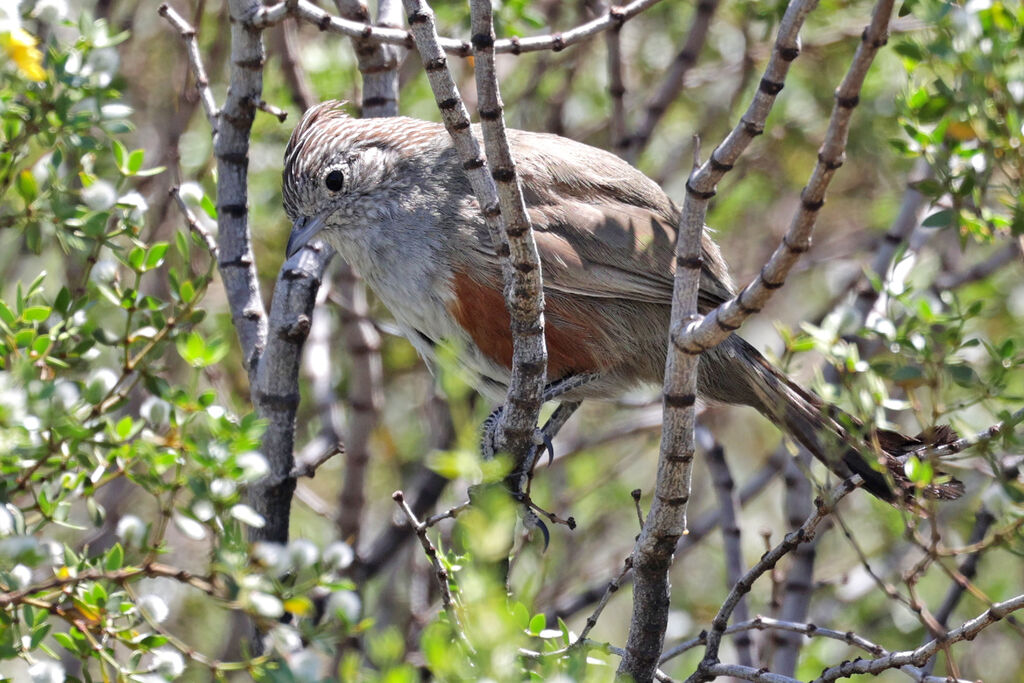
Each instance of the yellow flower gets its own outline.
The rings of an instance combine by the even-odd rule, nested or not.
[[[42,66],[42,53],[36,47],[38,40],[22,28],[16,28],[0,35],[0,43],[10,59],[14,62],[25,76],[34,81],[41,81],[45,80],[46,73]]]

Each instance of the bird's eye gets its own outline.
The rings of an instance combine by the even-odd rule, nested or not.
[[[341,190],[344,184],[344,175],[342,171],[338,170],[334,170],[327,174],[324,181],[327,189],[333,192],[336,192]]]

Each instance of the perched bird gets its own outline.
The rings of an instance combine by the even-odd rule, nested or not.
[[[443,125],[403,117],[354,119],[342,111],[340,102],[327,101],[308,110],[292,134],[284,156],[283,195],[286,213],[294,223],[286,251],[290,257],[312,238],[321,236],[359,271],[421,355],[430,363],[438,343],[454,343],[482,394],[502,401],[509,381],[512,355],[511,322],[504,303],[501,265],[459,157]],[[679,210],[655,182],[613,154],[555,135],[509,130],[508,135],[542,263],[549,382],[584,376],[561,400],[612,399],[639,384],[663,381],[673,287],[674,256]],[[889,502],[910,499],[914,488],[896,457],[926,443],[944,442],[956,437],[947,426],[918,437],[862,428],[856,420],[789,379],[736,334],[700,356],[698,387],[703,399],[752,406],[787,431],[839,477],[861,474],[869,491]],[[705,313],[733,296],[734,289],[719,249],[705,230],[702,236],[703,265],[698,306]],[[926,496],[942,499],[958,498],[964,487],[945,476],[923,490]]]

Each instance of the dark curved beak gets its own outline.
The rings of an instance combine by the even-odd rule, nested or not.
[[[311,217],[300,217],[294,223],[289,238],[286,249],[286,257],[289,258],[305,245],[323,229],[328,214],[327,213]]]

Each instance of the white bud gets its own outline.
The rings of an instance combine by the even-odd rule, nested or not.
[[[239,479],[242,483],[249,483],[260,479],[266,475],[269,471],[269,465],[265,457],[259,452],[251,451],[240,454],[236,459],[236,463],[244,471]]]
[[[355,558],[355,554],[351,546],[344,542],[339,541],[330,544],[323,552],[323,560],[329,569],[341,570],[345,569],[351,565]]]
[[[328,599],[327,604],[327,614],[333,617],[341,617],[347,622],[351,624],[358,621],[361,611],[361,600],[358,594],[352,591],[340,590],[332,593]]]
[[[140,547],[145,541],[147,533],[147,526],[138,516],[128,514],[122,517],[118,522],[116,529],[116,534],[127,547]]]
[[[166,620],[169,615],[169,609],[167,603],[159,596],[152,594],[147,594],[139,597],[137,605],[140,610],[154,622],[161,623]]]
[[[153,660],[153,665],[151,670],[168,678],[175,678],[179,676],[184,672],[185,664],[183,656],[178,651],[167,648],[162,648],[152,651]]]
[[[112,208],[117,200],[117,195],[113,185],[103,180],[96,179],[91,185],[82,189],[81,194],[82,200],[87,207],[95,211],[104,211]]]
[[[51,661],[40,661],[33,664],[27,671],[32,683],[63,683],[65,680],[65,672],[63,667],[59,662]]]
[[[294,539],[288,544],[287,551],[291,562],[296,568],[301,568],[310,566],[317,561],[319,555],[319,551],[316,545],[307,539]]]

